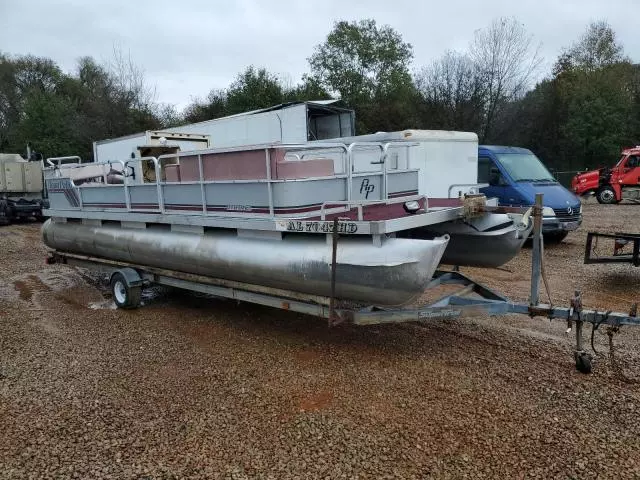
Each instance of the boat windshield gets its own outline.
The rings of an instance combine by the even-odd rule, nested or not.
[[[556,182],[551,174],[539,159],[533,153],[521,154],[497,154],[498,159],[509,175],[515,182]]]

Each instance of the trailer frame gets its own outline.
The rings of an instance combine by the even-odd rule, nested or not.
[[[591,323],[595,331],[602,324],[617,330],[624,325],[640,326],[640,319],[637,315],[637,304],[631,306],[630,314],[615,312],[583,309],[581,292],[576,291],[567,308],[539,303],[539,285],[542,275],[543,247],[541,231],[542,209],[542,195],[538,193],[533,211],[534,223],[531,288],[529,304],[512,302],[505,296],[486,287],[457,271],[437,270],[424,292],[437,293],[437,289],[452,286],[459,287],[452,293],[446,293],[437,299],[426,304],[394,308],[366,305],[348,305],[333,296],[327,297],[223,279],[71,253],[55,251],[50,252],[47,263],[59,263],[73,265],[101,271],[110,275],[110,282],[116,303],[121,308],[137,308],[141,303],[141,290],[150,285],[163,285],[315,316],[328,320],[329,326],[345,323],[349,323],[360,326],[417,322],[474,315],[490,315],[519,314],[567,321],[569,332],[575,325],[575,342],[574,355],[577,369],[585,374],[592,371],[592,355],[585,351],[583,341],[583,330],[586,323]],[[340,235],[335,227],[327,239],[332,241],[333,253],[331,273],[332,285],[335,281],[336,246]]]

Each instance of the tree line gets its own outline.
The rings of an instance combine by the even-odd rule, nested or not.
[[[138,132],[206,120],[291,101],[339,98],[356,112],[357,134],[413,128],[476,131],[481,143],[515,145],[530,148],[556,170],[575,170],[613,162],[623,146],[640,144],[640,66],[627,57],[612,28],[604,20],[589,24],[581,37],[564,49],[546,75],[540,71],[542,60],[535,40],[516,19],[499,18],[476,33],[465,51],[448,51],[430,64],[414,70],[413,49],[394,28],[369,20],[336,22],[324,42],[316,46],[308,59],[309,70],[295,86],[262,67],[248,66],[227,88],[214,89],[204,98],[196,98],[180,113],[171,105],[159,103],[140,69],[116,50],[112,62],[100,64],[90,57],[80,58],[75,71],[67,74],[51,59],[30,56],[14,56],[0,53],[0,152],[23,152],[27,143],[46,156],[77,154],[91,159],[91,142]]]

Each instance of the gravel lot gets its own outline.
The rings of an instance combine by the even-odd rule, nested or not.
[[[0,228],[0,478],[509,478],[640,478],[640,330],[624,329],[614,340],[623,374],[618,374],[609,361],[606,335],[596,333],[597,362],[592,376],[576,373],[572,356],[573,337],[565,335],[565,323],[517,316],[440,321],[431,324],[360,328],[345,326],[329,329],[324,322],[310,317],[255,306],[174,293],[149,298],[144,308],[130,312],[111,309],[100,288],[76,271],[63,266],[47,266],[37,224]],[[585,224],[561,245],[547,247],[546,256],[553,303],[566,305],[575,287],[583,289],[585,306],[626,311],[639,296],[640,268],[622,265],[582,265],[584,242],[589,229],[640,231],[640,206],[585,204]],[[516,300],[527,300],[531,251],[527,248],[503,270],[463,270]]]

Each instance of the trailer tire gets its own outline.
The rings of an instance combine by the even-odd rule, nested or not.
[[[125,309],[131,309],[139,307],[141,302],[142,288],[141,286],[133,286],[129,284],[129,282],[123,273],[119,272],[115,272],[111,278],[110,286],[114,301],[117,307]]]
[[[614,189],[610,186],[602,186],[596,193],[596,197],[597,201],[601,204],[613,204],[618,203]]]

